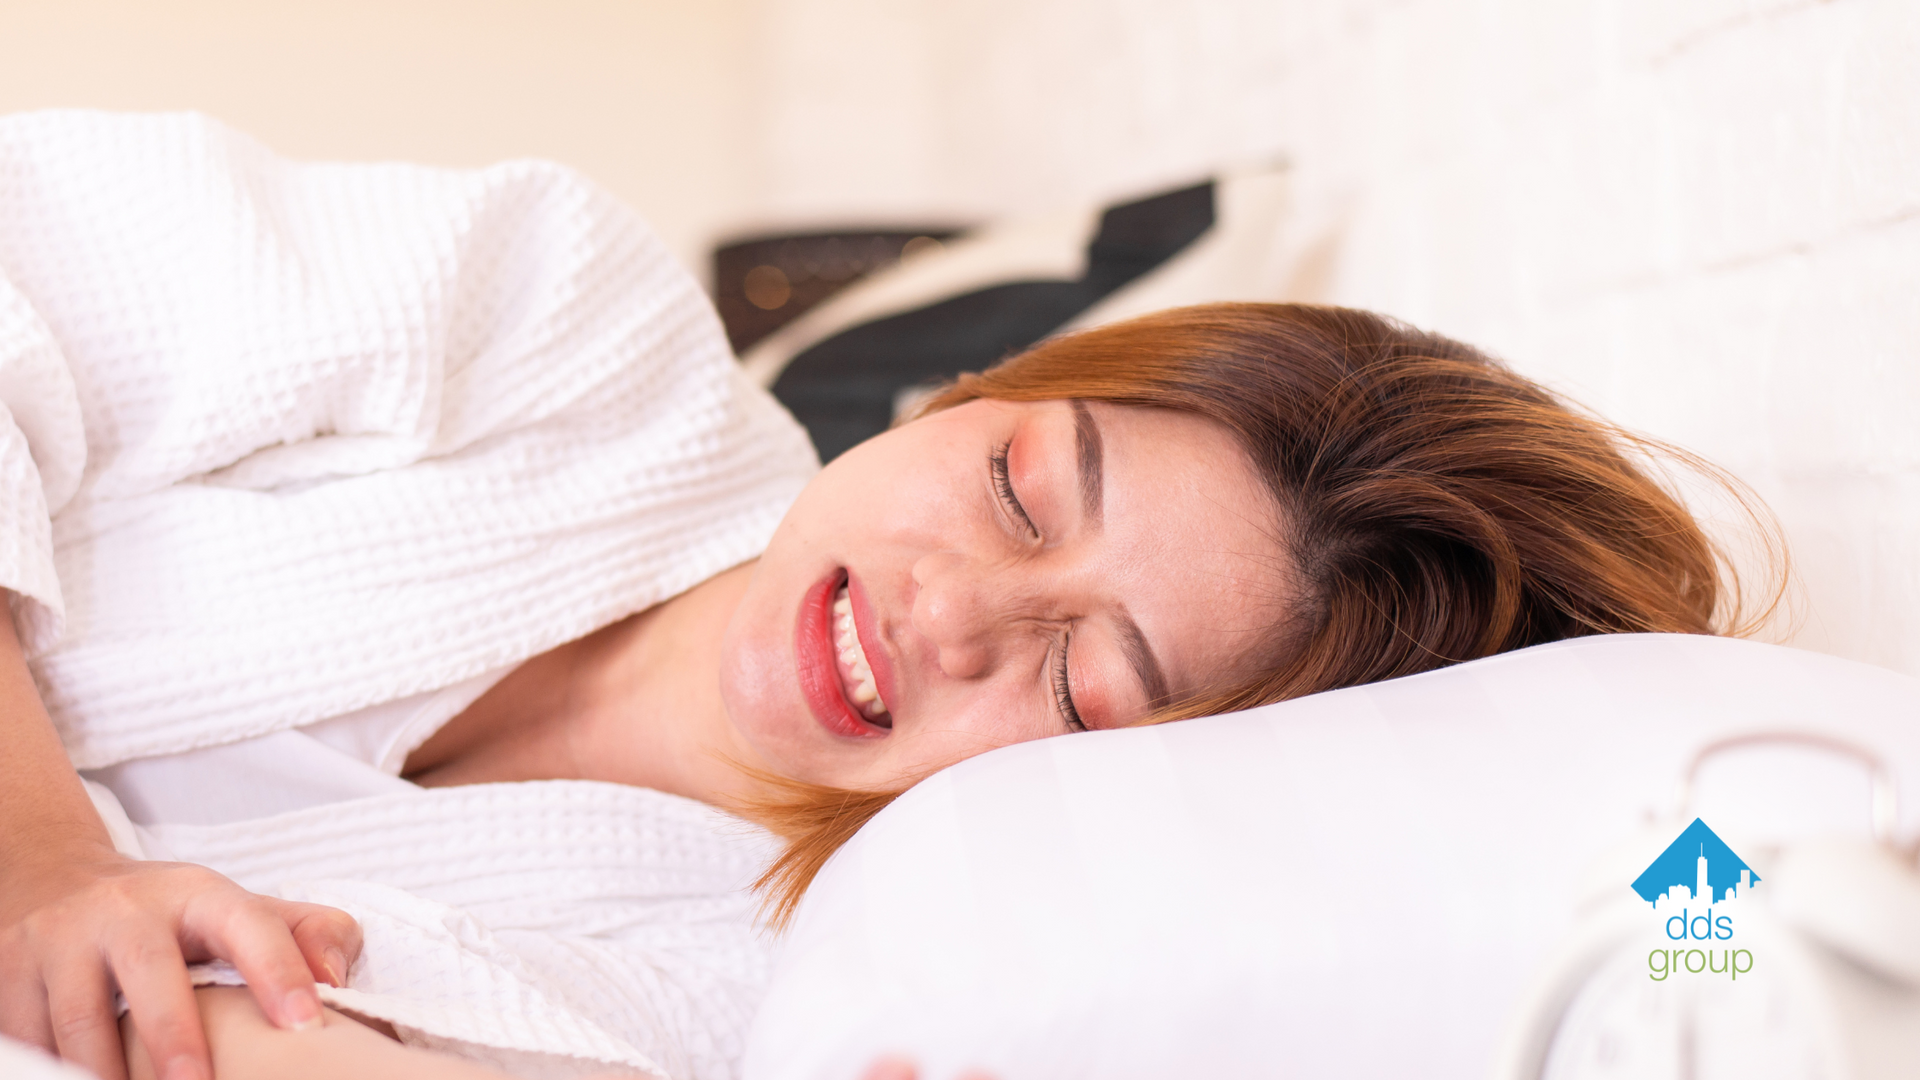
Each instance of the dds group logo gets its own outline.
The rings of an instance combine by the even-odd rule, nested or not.
[[[1667,944],[1649,952],[1648,977],[1657,982],[1685,975],[1735,980],[1753,970],[1756,957],[1741,939],[1741,902],[1761,880],[1700,818],[1696,818],[1631,885],[1661,920]]]

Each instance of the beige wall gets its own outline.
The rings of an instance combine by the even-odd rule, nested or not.
[[[291,157],[348,159],[396,158],[448,165],[477,165],[515,156],[548,156],[582,169],[646,213],[689,265],[703,265],[708,239],[758,197],[756,67],[751,61],[757,0],[13,0],[0,0],[0,112],[48,106],[203,110],[250,132]]]

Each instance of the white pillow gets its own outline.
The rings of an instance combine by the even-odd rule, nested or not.
[[[885,1052],[918,1059],[930,1080],[978,1066],[1005,1080],[1214,1080],[1270,1076],[1483,1077],[1492,1067],[1508,1022],[1549,952],[1574,924],[1583,871],[1669,806],[1674,786],[1698,747],[1727,734],[1780,728],[1830,734],[1875,750],[1910,784],[1920,773],[1920,681],[1881,669],[1777,646],[1700,636],[1626,635],[1565,641],[1421,675],[1201,721],[1041,740],[980,755],[919,784],[870,823],[823,871],[804,902],[746,1053],[747,1080],[844,1080]],[[1733,847],[1810,831],[1866,831],[1869,813],[1865,773],[1840,758],[1758,749],[1715,759],[1696,790],[1695,807]],[[1910,836],[1918,817],[1909,805],[1899,828]]]

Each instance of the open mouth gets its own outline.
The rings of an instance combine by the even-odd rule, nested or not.
[[[885,737],[892,727],[892,720],[861,638],[847,573],[841,569],[821,580],[809,591],[801,607],[796,634],[796,655],[800,688],[811,712],[826,730],[843,737],[862,738]]]

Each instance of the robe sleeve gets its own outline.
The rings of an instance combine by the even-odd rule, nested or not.
[[[51,517],[75,495],[86,462],[86,441],[74,382],[58,344],[30,304],[0,271],[0,587],[10,591],[23,636],[43,646],[57,636],[65,608],[54,564]]]
[[[518,161],[466,172],[397,164],[295,163],[204,117],[52,112],[0,118],[0,403],[0,585],[26,595],[23,643],[43,700],[76,766],[86,769],[255,738],[461,681],[541,653],[657,603],[758,554],[817,465],[804,431],[740,371],[700,287],[637,215],[585,178],[556,164]]]

